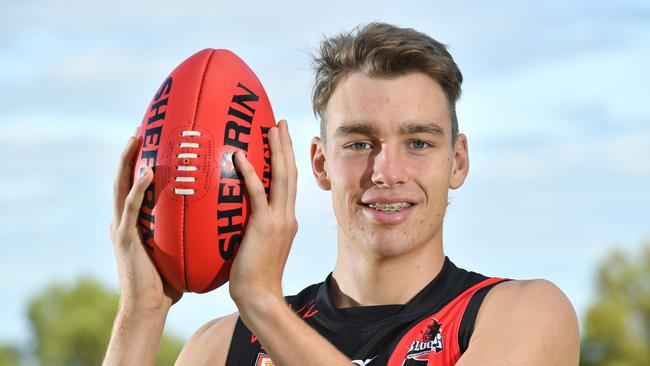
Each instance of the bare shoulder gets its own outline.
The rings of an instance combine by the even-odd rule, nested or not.
[[[554,284],[548,280],[538,279],[536,280],[516,280],[504,282],[494,287],[486,296],[482,308],[486,311],[480,311],[478,315],[504,315],[513,313],[522,316],[533,317],[539,320],[543,319],[548,320],[557,319],[564,320],[568,320],[575,317],[575,313],[570,302],[564,293]]]
[[[233,333],[238,317],[238,313],[234,313],[229,315],[211,320],[200,328],[193,334],[185,345],[176,362],[177,366],[188,365],[209,365],[220,366],[225,365]]]
[[[562,291],[549,280],[527,280],[525,281],[508,281],[495,286],[486,296],[480,308],[469,346],[458,365],[467,366],[477,364],[504,365],[508,364],[527,365],[578,365],[579,353],[579,335],[577,318],[571,303]]]

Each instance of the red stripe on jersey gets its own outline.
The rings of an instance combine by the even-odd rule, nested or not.
[[[455,364],[461,356],[458,338],[458,333],[463,316],[470,299],[474,293],[482,288],[503,280],[502,278],[489,278],[469,288],[436,313],[432,314],[407,331],[398,343],[386,366],[450,366]]]

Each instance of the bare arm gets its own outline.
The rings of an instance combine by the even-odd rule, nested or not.
[[[259,318],[252,321],[261,332],[255,335],[263,334],[260,339],[266,350],[272,357],[275,365],[318,365],[318,360],[328,365],[344,365],[348,366],[352,363],[341,354],[334,347],[294,314],[283,301],[277,308],[273,305],[270,310],[269,303],[263,303],[263,309],[252,313],[259,314]],[[228,316],[212,320],[196,331],[186,344],[178,358],[175,366],[225,366],[231,344],[232,337],[239,314],[235,313]],[[275,314],[278,309],[280,314]],[[339,358],[336,362],[335,357]]]
[[[153,178],[152,170],[146,170],[145,174],[131,182],[131,165],[137,150],[137,140],[131,136],[122,154],[114,187],[114,216],[110,226],[110,234],[113,244],[118,270],[120,286],[120,304],[103,365],[123,365],[127,364],[150,365],[154,363],[167,314],[172,304],[179,300],[182,294],[170,288],[160,277],[140,238],[136,225],[136,221],[146,188]]]
[[[230,274],[230,293],[238,308],[241,318],[260,341],[277,365],[350,365],[350,360],[291,311],[286,304],[281,289],[282,274],[297,227],[295,216],[295,204],[297,175],[294,157],[286,121],[281,121],[278,128],[272,128],[269,133],[273,174],[270,196],[268,202],[263,186],[252,167],[241,153],[236,154],[235,164],[244,177],[252,209],[250,220]],[[118,365],[127,364],[150,365],[154,362],[167,313],[172,304],[179,300],[182,294],[174,291],[160,278],[140,239],[136,226],[136,220],[145,190],[153,178],[150,170],[131,185],[130,168],[137,147],[136,140],[131,138],[122,157],[115,187],[115,215],[111,228],[120,278],[120,309],[116,318],[104,365]],[[177,365],[224,365],[237,316],[232,315],[211,322],[197,331],[186,345],[177,361]]]
[[[242,313],[242,318],[247,325],[259,339],[261,343],[276,365],[289,366],[307,365],[318,366],[350,366],[352,362],[327,340],[314,330],[288,308],[285,302],[270,294],[265,301],[263,296],[259,298],[259,302],[252,302],[244,306],[238,306]]]
[[[238,318],[238,312],[227,316],[212,320],[197,330],[188,341],[181,352],[177,360],[175,365],[180,366],[203,366],[225,366],[234,329]]]
[[[577,366],[579,358],[579,333],[576,315],[568,299],[556,286],[546,280],[536,280],[532,281],[513,281],[502,283],[491,290],[486,297],[478,313],[476,324],[468,349],[458,362],[457,366],[489,366],[508,365],[531,366]]]
[[[289,309],[282,294],[281,282],[285,264],[297,229],[295,210],[297,172],[294,155],[286,121],[282,120],[269,133],[273,174],[269,198],[267,202],[263,186],[249,163],[241,152],[236,153],[235,164],[244,177],[245,186],[251,201],[252,214],[242,244],[233,265],[230,276],[230,293],[238,308],[242,320],[257,337],[276,365],[288,366],[295,365],[350,365],[351,361]]]
[[[167,313],[155,314],[136,314],[128,311],[120,310],[117,315],[115,320],[110,342],[104,361],[103,365],[154,365]]]

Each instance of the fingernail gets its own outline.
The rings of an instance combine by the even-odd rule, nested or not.
[[[147,175],[148,167],[144,166],[140,168],[139,173],[139,178],[142,179]]]

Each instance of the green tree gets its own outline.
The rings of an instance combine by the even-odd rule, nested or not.
[[[54,285],[49,288],[32,300],[29,306],[29,318],[34,332],[35,338],[37,357],[41,365],[61,366],[66,365],[81,366],[100,365],[102,361],[109,341],[113,323],[118,307],[118,294],[106,290],[96,281],[89,279],[81,279],[73,286]],[[164,366],[173,364],[183,345],[179,340],[163,334],[156,364]]]
[[[597,273],[597,297],[586,313],[584,324],[581,352],[581,366],[628,366],[650,365],[650,242],[644,242],[639,253],[627,255],[619,250],[615,250],[599,265]]]
[[[19,358],[17,350],[13,346],[4,344],[0,346],[0,366],[15,366],[19,365]]]

